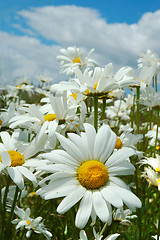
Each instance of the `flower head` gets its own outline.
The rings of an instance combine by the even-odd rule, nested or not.
[[[101,221],[111,223],[112,219],[112,211],[111,204],[115,207],[122,207],[124,202],[130,209],[134,210],[138,207],[142,206],[140,200],[131,192],[126,184],[115,176],[133,174],[135,168],[128,160],[129,157],[135,154],[134,150],[128,148],[124,148],[114,152],[114,150],[117,138],[115,134],[107,125],[103,125],[96,134],[94,127],[89,124],[84,124],[85,133],[81,133],[81,136],[73,133],[68,134],[70,140],[57,133],[57,136],[64,150],[54,150],[50,153],[42,154],[43,157],[50,160],[51,164],[44,165],[37,169],[39,169],[54,173],[46,179],[51,180],[48,185],[43,187],[36,192],[45,199],[51,199],[59,197],[65,197],[59,205],[57,209],[58,213],[64,213],[81,200],[79,208],[76,217],[75,223],[78,228],[83,228],[91,215],[93,223],[97,214]]]

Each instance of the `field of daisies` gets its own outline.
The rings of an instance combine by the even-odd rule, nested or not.
[[[158,75],[160,71],[160,60],[156,54],[148,50],[137,60],[137,72],[129,66],[124,66],[115,72],[113,63],[108,63],[103,67],[99,66],[91,56],[93,49],[85,56],[80,48],[74,47],[70,47],[61,50],[61,54],[56,57],[60,64],[60,72],[66,75],[66,80],[57,84],[51,84],[49,76],[39,76],[39,85],[35,86],[26,78],[17,79],[17,86],[9,85],[1,89],[0,104],[0,240],[41,240],[45,239],[62,240],[143,240],[160,239],[160,111],[160,95],[158,83]]]

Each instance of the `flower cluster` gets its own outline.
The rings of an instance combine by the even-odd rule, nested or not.
[[[61,73],[68,75],[70,80],[56,84],[52,84],[51,77],[44,75],[36,76],[40,81],[41,87],[32,86],[28,78],[18,79],[16,87],[6,86],[6,92],[1,100],[2,106],[0,116],[0,177],[2,181],[1,201],[3,217],[2,224],[2,238],[10,239],[14,232],[12,224],[16,224],[15,231],[18,235],[16,239],[23,239],[24,233],[27,238],[31,238],[35,234],[39,234],[48,239],[57,238],[53,231],[54,226],[50,225],[52,229],[52,234],[44,224],[45,221],[48,227],[53,216],[55,227],[61,231],[60,239],[68,239],[70,232],[71,223],[66,220],[71,210],[72,219],[75,215],[75,227],[79,229],[86,228],[86,232],[82,229],[77,236],[76,231],[72,231],[73,240],[79,238],[85,240],[93,234],[87,232],[88,226],[93,228],[94,240],[102,239],[104,233],[108,236],[104,239],[115,239],[121,235],[114,232],[116,228],[111,228],[120,221],[121,225],[130,225],[138,216],[131,214],[142,206],[141,195],[138,184],[138,174],[145,177],[149,182],[160,190],[160,159],[159,155],[160,143],[159,111],[160,97],[157,86],[157,76],[160,70],[160,61],[158,57],[149,51],[138,60],[140,71],[138,81],[134,69],[129,66],[124,66],[114,73],[113,63],[107,63],[104,67],[100,67],[90,56],[93,52],[93,49],[85,56],[80,48],[74,47],[60,50],[63,55],[56,56],[60,63]],[[142,174],[138,173],[144,164],[149,165]],[[67,223],[57,227],[56,223],[63,221],[63,217]],[[150,86],[152,79],[154,79],[156,87]],[[29,217],[33,211],[36,217]],[[130,88],[130,93],[125,92],[126,88]],[[143,121],[141,120],[142,110],[144,114]],[[104,223],[104,229],[100,229],[102,223]],[[141,235],[140,224],[138,234]],[[150,120],[144,116],[151,116]],[[34,211],[36,204],[38,210]],[[27,207],[28,202],[32,207]],[[46,204],[50,204],[47,210]]]

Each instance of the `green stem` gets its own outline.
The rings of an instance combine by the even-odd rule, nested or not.
[[[159,124],[158,125],[159,121],[159,108],[157,111],[157,123],[156,136],[155,143],[154,154],[154,158],[156,155],[156,150],[158,138],[158,134]]]
[[[9,176],[7,176],[7,181],[5,190],[3,200],[3,211],[2,226],[2,234],[4,234],[5,228],[6,214],[6,204],[7,196],[9,189],[10,182],[11,180]]]
[[[157,240],[159,240],[160,234],[160,211],[158,211],[158,216],[159,214],[158,219],[158,223],[157,236]],[[159,201],[160,196],[160,192],[158,190],[157,194],[157,198]]]
[[[101,115],[101,119],[102,121],[105,117],[105,113],[106,105],[106,98],[103,98],[102,111]]]
[[[94,97],[94,126],[97,133],[98,127],[98,97],[96,94]]]
[[[7,240],[11,239],[12,234],[10,230],[12,230],[10,228],[11,224],[12,216],[13,218],[14,210],[16,205],[19,189],[17,185],[16,188],[14,197],[11,210],[9,217],[7,226],[6,231],[6,238]]]
[[[108,224],[108,222],[106,222],[103,227],[99,235],[99,239],[101,237],[105,230]]]
[[[135,88],[137,89],[137,97],[136,101],[137,109],[137,134],[139,134],[140,122],[140,102],[139,104],[140,96],[140,87]]]
[[[157,82],[157,73],[155,76],[155,87],[156,93],[158,91]]]
[[[134,94],[133,105],[131,109],[131,128],[135,127],[134,126],[134,120],[135,106],[135,96]]]
[[[137,134],[139,134],[140,130],[140,101],[139,103],[140,97],[140,87],[135,88],[137,89],[137,97],[136,101],[137,109]],[[138,220],[137,218],[138,224],[139,236],[139,240],[143,239],[142,238],[142,222],[141,209],[139,209],[137,210],[138,216]],[[138,171],[139,173],[138,169],[139,170],[137,166],[136,165],[135,176],[135,181],[136,185],[137,195],[139,195],[139,183],[138,174],[139,176]],[[139,143],[137,143],[137,148],[139,151]]]

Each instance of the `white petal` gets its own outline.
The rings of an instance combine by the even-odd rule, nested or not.
[[[103,240],[113,240],[117,239],[118,236],[120,236],[120,234],[115,233],[117,234],[112,234],[110,235],[106,238]]]
[[[94,146],[95,142],[96,134],[95,128],[90,124],[85,123],[84,126],[86,134],[87,141],[88,143],[88,147],[90,158],[91,159],[93,159],[94,155]]]
[[[93,191],[93,203],[95,211],[97,215],[101,220],[103,222],[108,222],[109,219],[113,217],[110,214],[110,212],[106,203],[106,202],[99,191]]]
[[[72,133],[68,133],[68,135],[72,142],[74,142],[74,143],[78,148],[81,152],[84,157],[84,159],[89,159],[89,155],[88,146],[86,146],[86,144],[83,139],[83,137],[82,139],[79,135]]]
[[[110,138],[109,136],[108,142],[105,149],[104,150],[101,155],[100,160],[103,161],[105,160],[110,156],[114,149],[116,144],[117,138],[116,134],[112,131],[111,130]]]
[[[84,195],[86,191],[86,189],[81,186],[77,186],[79,187],[74,191],[70,193],[67,197],[65,197],[59,205],[57,209],[58,212],[63,214],[64,213],[67,211],[81,199]]]
[[[26,168],[22,166],[18,166],[17,168],[22,175],[23,175],[28,179],[35,185],[36,185],[36,179],[35,175]]]
[[[53,190],[47,193],[46,193],[44,198],[45,200],[57,198],[63,197],[68,195],[68,192],[73,191],[75,191],[77,189],[77,185],[75,184],[73,185],[72,185],[61,187],[57,189],[53,189]]]
[[[82,199],[80,203],[78,211],[76,215],[75,224],[77,227],[81,229],[85,227],[86,223],[87,223],[89,218],[91,214],[92,208],[92,192],[90,191],[86,191],[83,198]]]
[[[133,149],[125,147],[123,147],[123,148],[117,151],[110,156],[106,163],[106,167],[110,167],[116,164],[117,164],[122,161],[126,160],[131,156],[135,154],[135,151]]]
[[[108,125],[103,125],[98,131],[98,132],[95,139],[94,152],[94,159],[101,159],[101,160],[103,163],[113,150],[115,146],[116,141],[116,137],[115,133],[113,133]]]
[[[41,156],[49,160],[54,163],[61,163],[78,166],[79,165],[76,160],[65,151],[63,150],[58,149],[54,150],[49,153],[47,153],[41,154]]]
[[[88,240],[87,236],[84,230],[81,230],[80,233],[80,240]]]
[[[126,161],[125,161],[123,162],[122,162],[118,164],[112,165],[112,167],[109,167],[108,170],[109,174],[113,176],[116,175],[130,175],[134,174],[135,168],[130,162]]]
[[[16,168],[17,167],[8,167],[7,170],[11,178],[16,185],[22,190],[24,187],[24,181],[22,175]]]
[[[64,175],[63,173],[61,178],[60,179],[60,175],[55,177],[54,179],[53,177],[53,182],[51,182],[47,185],[38,190],[37,190],[36,194],[41,195],[42,198],[45,197],[46,193],[47,193],[53,190],[53,189],[57,189],[64,186],[73,185],[75,183],[75,179],[72,178],[74,177],[64,177],[63,179],[63,175]],[[56,179],[57,177],[57,181]]]
[[[75,170],[72,166],[68,166],[64,164],[49,164],[47,165],[39,166],[35,169],[40,170],[42,170],[50,172],[62,172],[66,173],[75,174]]]
[[[117,188],[117,190],[116,191],[119,196],[128,207],[129,208],[133,211],[135,211],[136,207],[140,208],[141,206],[141,202],[139,198],[134,194],[130,191],[126,189],[122,188]]]
[[[101,190],[101,193],[102,195],[105,199],[107,201],[114,206],[118,208],[121,208],[123,205],[123,203],[121,199],[117,193],[116,192],[116,187],[109,186],[105,186],[107,187],[103,187]]]
[[[60,142],[63,148],[74,158],[79,162],[86,160],[76,145],[68,139],[61,135],[57,133],[56,134],[56,135]]]
[[[2,139],[2,141],[4,145],[4,146],[8,152],[9,149],[10,150],[15,150],[14,140],[12,139],[8,132],[1,132],[0,135]]]
[[[8,152],[2,152],[1,155],[2,162],[5,168],[6,167],[11,165],[11,159]]]

